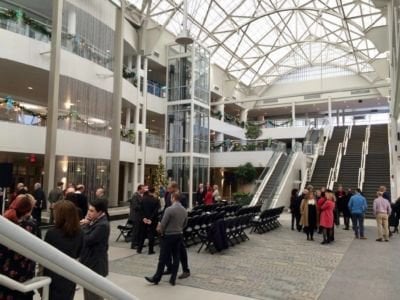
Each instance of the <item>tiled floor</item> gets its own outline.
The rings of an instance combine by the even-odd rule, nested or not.
[[[202,300],[207,299],[226,300],[267,299],[364,299],[377,299],[372,295],[378,295],[383,299],[397,299],[398,292],[395,276],[400,262],[397,253],[400,243],[400,237],[395,235],[390,243],[375,243],[375,224],[372,220],[366,222],[368,241],[355,240],[351,231],[347,231],[337,228],[335,234],[336,242],[328,246],[320,245],[321,235],[316,235],[316,242],[307,241],[304,234],[289,230],[289,215],[283,215],[281,219],[282,227],[262,235],[256,234],[250,235],[250,240],[222,252],[212,255],[207,252],[196,253],[198,246],[188,248],[189,262],[192,274],[189,278],[178,281],[175,287],[169,285],[166,278],[157,286],[149,285],[142,277],[154,274],[158,255],[137,254],[124,241],[114,242],[118,233],[115,227],[125,221],[112,221],[112,231],[110,239],[110,274],[109,279],[141,299],[156,300],[162,299],[169,300]],[[77,291],[75,299],[83,299],[81,289]],[[377,276],[379,285],[371,284]]]

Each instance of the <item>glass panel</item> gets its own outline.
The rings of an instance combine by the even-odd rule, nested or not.
[[[168,152],[190,152],[190,123],[191,114],[190,110],[191,108],[190,104],[184,104],[182,105],[174,105],[168,106],[168,110],[167,129],[168,133],[167,138]]]
[[[188,157],[167,157],[166,165],[167,167],[167,171],[168,177],[177,182],[180,188],[182,193],[188,193],[189,189],[189,185],[190,163],[190,158]]]
[[[174,101],[178,100],[191,99],[192,73],[192,65],[191,58],[187,57],[179,58],[169,59],[168,70],[168,101]]]
[[[208,109],[195,105],[194,108],[194,112],[193,145],[193,152],[197,153],[208,154],[209,152],[209,113]]]

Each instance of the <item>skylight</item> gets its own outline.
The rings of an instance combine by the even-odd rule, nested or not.
[[[285,74],[299,68],[328,64],[334,68],[350,70],[362,76],[372,71],[371,63],[381,55],[370,41],[366,39],[365,34],[371,27],[386,25],[386,19],[370,0],[347,1],[327,0],[321,1],[289,0],[189,0],[188,5],[189,18],[188,22],[189,30],[193,37],[208,47],[212,55],[211,60],[247,86],[255,86],[269,84]],[[183,15],[183,0],[152,0],[150,10],[150,17],[164,26],[175,35],[181,31]],[[144,0],[127,0],[139,10],[145,12],[149,2]]]

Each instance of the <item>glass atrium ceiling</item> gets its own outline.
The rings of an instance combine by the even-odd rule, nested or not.
[[[268,85],[285,75],[301,68],[316,66],[329,66],[356,73],[372,81],[375,75],[371,64],[374,60],[387,57],[384,53],[379,53],[374,44],[365,37],[365,33],[373,27],[386,25],[386,20],[381,11],[374,7],[373,2],[368,0],[325,0],[321,1],[293,0],[188,0],[188,28],[192,36],[207,46],[213,56],[211,60],[247,86],[251,87]],[[126,0],[144,13],[149,12],[151,18],[176,35],[181,32],[183,19],[183,0]]]

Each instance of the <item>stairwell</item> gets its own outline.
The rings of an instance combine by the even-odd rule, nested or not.
[[[361,165],[362,145],[365,139],[366,126],[353,126],[351,136],[348,142],[347,147],[346,154],[342,156],[338,179],[333,186],[335,191],[340,183],[346,191],[349,187],[354,191],[358,186],[358,179],[359,169]]]
[[[307,183],[307,185],[311,184],[315,189],[319,189],[322,187],[326,187],[330,171],[333,166],[335,162],[338,147],[339,143],[343,142],[345,131],[347,127],[335,127],[331,138],[328,142],[325,150],[325,154],[323,156],[319,156],[313,173],[311,181]]]
[[[283,154],[282,154],[278,162],[262,192],[259,199],[259,204],[271,201],[274,195],[272,193],[276,185],[279,184],[277,181],[286,163],[289,158],[289,155]]]
[[[373,217],[372,208],[373,201],[376,197],[376,193],[381,185],[385,186],[390,193],[390,166],[388,142],[388,129],[387,124],[371,125],[368,153],[366,157],[365,176],[363,188],[363,192],[368,204],[367,217]]]

